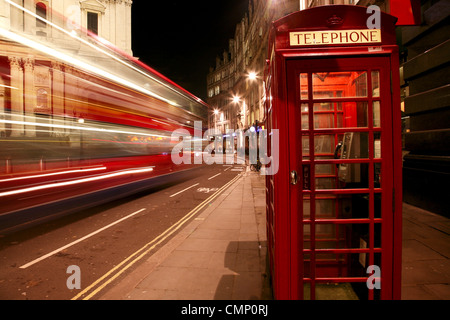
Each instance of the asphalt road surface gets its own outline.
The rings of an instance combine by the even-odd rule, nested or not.
[[[139,265],[145,258],[154,253],[199,213],[234,179],[246,168],[240,165],[211,165],[199,170],[195,177],[178,183],[145,192],[71,215],[0,239],[0,300],[49,300],[94,299],[109,288]]]

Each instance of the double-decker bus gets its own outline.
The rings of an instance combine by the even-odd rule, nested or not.
[[[194,121],[206,122],[209,107],[200,99],[138,60],[122,52],[97,36],[79,28],[67,29],[64,17],[60,18],[60,23],[55,22],[57,14],[52,12],[52,22],[44,20],[47,32],[0,26],[0,234],[4,234],[130,194],[177,178],[200,166],[172,163],[171,152],[178,142],[171,139],[172,132],[180,128],[194,135]],[[42,19],[42,17],[22,8],[23,19]],[[17,5],[15,10],[22,9]]]

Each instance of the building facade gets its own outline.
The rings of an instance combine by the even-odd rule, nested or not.
[[[0,27],[5,34],[10,32],[11,36],[31,41],[37,45],[41,44],[50,50],[55,49],[52,56],[51,52],[46,54],[39,50],[33,50],[29,47],[18,44],[4,39],[0,38],[0,116],[13,119],[16,115],[20,120],[24,114],[34,118],[50,117],[55,114],[78,118],[82,113],[65,105],[62,101],[73,90],[83,90],[82,86],[74,80],[80,71],[68,64],[62,63],[57,54],[61,53],[91,64],[94,60],[96,66],[105,70],[112,69],[113,59],[106,59],[95,49],[95,45],[91,46],[92,36],[97,36],[131,55],[131,0],[88,0],[84,1],[68,0],[50,0],[46,1],[24,0],[0,0]],[[39,134],[32,126],[6,125],[2,123],[0,127],[0,137],[35,136]]]
[[[210,72],[207,76],[207,102],[215,111],[209,116],[209,126],[220,130],[224,132],[228,129],[234,130],[239,129],[246,129],[258,121],[262,121],[264,117],[264,86],[263,82],[265,65],[267,57],[267,46],[268,34],[271,22],[285,15],[298,10],[300,3],[296,0],[281,0],[277,1],[269,0],[250,0],[248,12],[237,25],[234,38],[229,40],[229,48],[223,52],[221,56],[216,58],[216,65],[210,68]]]
[[[106,40],[118,48],[132,55],[131,42],[131,12],[132,0],[41,0],[0,0],[0,26],[6,29],[17,30],[41,37],[58,41],[59,46],[63,46],[65,40],[57,30],[52,27],[52,23],[63,25],[69,30],[74,30],[80,34],[84,33],[91,32]],[[24,14],[22,7],[31,13],[32,14]],[[65,45],[70,46],[70,41]]]
[[[437,1],[421,1],[421,25],[400,27],[401,41],[400,45],[404,48],[405,56],[402,68],[403,81],[402,85],[405,89],[404,104],[404,112],[409,124],[404,136],[405,143],[404,147],[403,178],[404,201],[435,213],[450,217],[450,206],[447,201],[449,190],[448,182],[450,178],[450,36],[450,1],[441,0]]]

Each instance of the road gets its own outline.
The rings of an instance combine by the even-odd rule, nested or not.
[[[46,224],[14,234],[0,239],[0,300],[49,300],[96,299],[102,291],[113,285],[139,265],[147,257],[155,252],[180,230],[183,226],[201,212],[213,198],[244,170],[245,166],[235,165],[213,165],[205,167],[193,178],[172,185],[142,193],[74,214]]]

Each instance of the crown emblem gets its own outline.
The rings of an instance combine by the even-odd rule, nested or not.
[[[329,18],[328,18],[326,22],[329,27],[336,27],[343,24],[344,20],[344,19],[336,15],[334,15]]]

